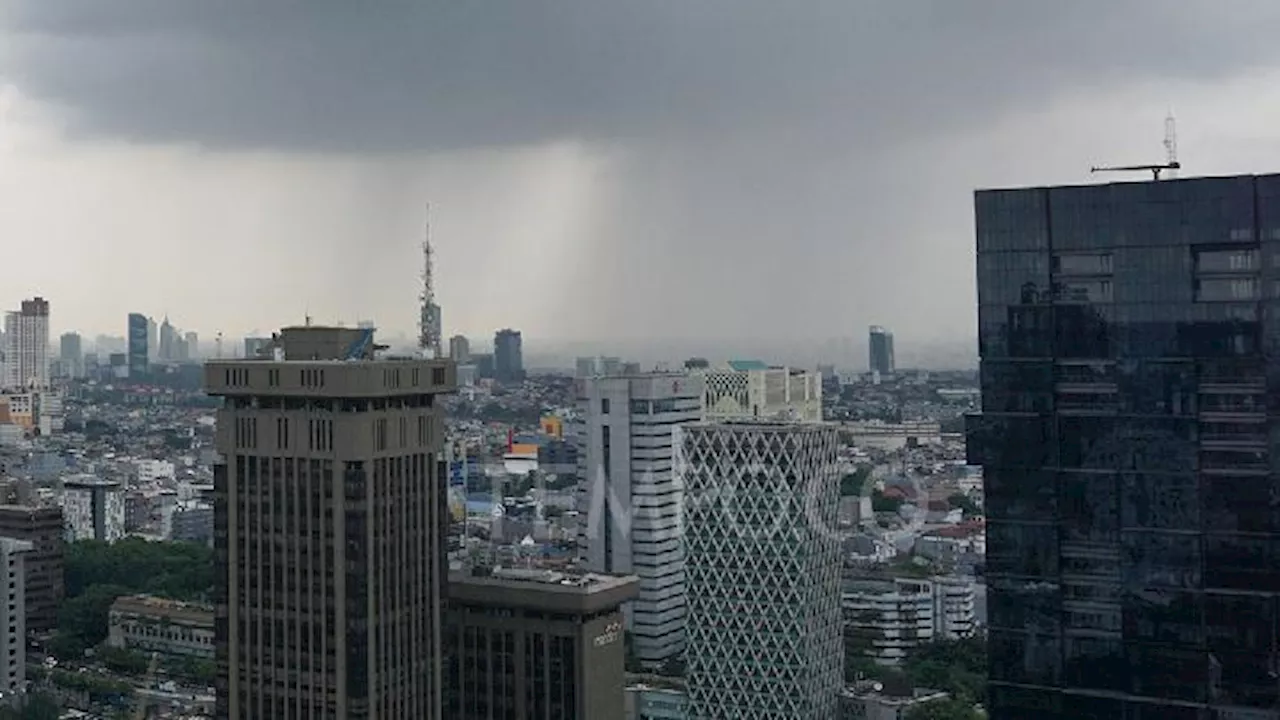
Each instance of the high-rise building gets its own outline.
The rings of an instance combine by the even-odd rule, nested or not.
[[[5,370],[4,387],[8,389],[47,389],[50,385],[50,368],[49,303],[41,297],[21,301],[20,310],[6,313],[5,322]]]
[[[20,505],[0,505],[0,536],[31,542],[33,549],[25,555],[25,615],[27,628],[34,632],[44,632],[57,628],[59,610],[65,596],[64,573],[64,531],[62,509],[54,507],[36,507]]]
[[[125,511],[125,489],[120,483],[95,477],[91,475],[83,475],[64,480],[63,507],[66,538],[71,541],[90,540],[111,543],[123,538],[126,532]]]
[[[625,651],[622,604],[637,595],[637,578],[519,569],[477,569],[475,574],[455,573],[450,576],[447,624],[446,716],[452,720],[490,720],[498,717],[537,720],[622,720],[624,711]]]
[[[700,379],[673,373],[620,377],[595,377],[578,380],[578,401],[582,426],[573,434],[580,445],[578,454],[582,521],[579,542],[585,566],[595,572],[640,576],[640,596],[629,605],[627,618],[637,660],[651,668],[679,655],[685,648],[683,551],[679,533],[680,489],[672,473],[673,454],[672,437],[675,427],[701,419],[703,387]]]
[[[801,421],[818,422],[822,421],[822,389],[821,376],[813,372],[791,368],[771,366],[759,361],[739,361],[730,361],[725,368],[693,370],[705,378],[705,413],[708,420],[758,417],[767,419],[785,416]]]
[[[840,486],[838,427],[827,424],[750,421],[688,424],[675,434],[677,471],[685,492],[683,528],[686,552],[688,652],[685,660],[690,717],[786,720],[836,720],[843,675],[843,649],[841,633],[841,560],[838,514]]]
[[[148,318],[140,313],[132,313],[128,315],[127,328],[127,373],[129,378],[137,380],[147,377],[149,371],[149,359],[150,355],[148,337]]]
[[[0,603],[0,696],[7,700],[12,694],[26,692],[26,630],[25,571],[24,558],[32,549],[32,544],[26,541],[7,537],[0,537],[0,580],[3,584],[0,594],[8,601]]]
[[[1280,327],[1277,323],[1280,244],[1280,175],[978,191],[975,195],[982,408],[968,431],[969,462],[983,465],[987,518],[986,578],[990,649],[989,709],[992,720],[1031,718],[1265,718],[1280,705],[1276,626],[1280,595],[1280,458],[1274,439],[1280,431]]]
[[[68,377],[78,378],[83,376],[83,348],[81,335],[74,332],[67,332],[60,336],[59,357],[64,372]]]
[[[159,338],[158,325],[152,318],[147,317],[147,340],[148,354],[150,358],[156,359],[160,359],[159,348],[160,343]]]
[[[584,378],[593,376],[597,374],[597,357],[584,356],[576,358],[575,363],[575,377],[580,378]]]
[[[525,376],[522,351],[522,337],[519,331],[505,329],[496,332],[494,342],[494,366],[495,378],[502,382],[517,382],[523,380]]]
[[[224,398],[217,420],[217,448],[225,460],[215,467],[215,540],[219,719],[316,717],[442,720],[442,592],[447,579],[446,534],[449,525],[443,446],[443,405],[435,396],[454,390],[454,365],[446,360],[377,358],[371,330],[310,326],[285,328],[262,359],[208,361],[204,367],[207,393]],[[301,671],[307,681],[281,682]]]
[[[199,337],[197,333],[193,331],[185,332],[183,340],[183,344],[185,352],[184,360],[196,360],[202,357],[199,345]]]
[[[455,363],[462,364],[470,363],[471,355],[469,339],[462,335],[455,335],[450,338],[449,343],[449,356]]]
[[[159,327],[159,341],[158,356],[161,360],[168,361],[172,361],[178,359],[178,346],[180,342],[180,337],[178,332],[174,326],[170,323],[169,319],[166,315]]]
[[[892,376],[895,371],[894,343],[893,334],[887,328],[880,326],[871,326],[869,332],[869,368],[871,372],[886,377]]]

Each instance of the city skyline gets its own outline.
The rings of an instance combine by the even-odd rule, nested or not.
[[[1088,182],[1090,164],[1161,158],[1162,120],[1171,105],[1179,117],[1187,173],[1253,172],[1280,163],[1280,143],[1267,139],[1280,107],[1265,90],[1277,80],[1280,52],[1266,35],[1280,7],[1252,1],[1223,14],[1207,1],[1189,0],[1171,8],[1145,0],[1117,8],[1090,1],[1034,10],[981,1],[958,14],[939,1],[875,7],[815,2],[811,13],[757,0],[714,0],[697,8],[619,7],[571,2],[565,14],[537,5],[445,11],[417,5],[359,17],[322,3],[303,16],[262,7],[213,16],[187,5],[121,2],[107,16],[72,5],[13,0],[0,13],[0,86],[3,90],[0,234],[28,239],[26,275],[4,306],[34,293],[65,300],[58,327],[97,332],[159,296],[193,328],[235,336],[309,315],[327,320],[375,317],[391,333],[414,331],[424,203],[430,201],[445,335],[509,326],[542,338],[717,334],[750,338],[762,323],[803,338],[828,327],[889,326],[904,336],[963,339],[974,336],[970,188],[1034,182]],[[1169,45],[1196,48],[1170,57]],[[317,59],[314,42],[333,48]],[[235,73],[242,61],[261,71]]]

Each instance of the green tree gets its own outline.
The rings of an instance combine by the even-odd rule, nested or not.
[[[944,690],[971,705],[984,697],[987,677],[987,649],[985,637],[973,637],[956,640],[941,640],[918,646],[909,653],[902,667],[915,686]]]
[[[847,497],[860,496],[863,492],[865,485],[871,474],[871,466],[863,465],[857,468],[855,472],[844,475],[841,480],[841,497]]]
[[[59,611],[59,620],[57,632],[49,647],[53,654],[61,659],[68,659],[82,656],[85,650],[94,647],[106,639],[110,605],[120,596],[129,594],[129,589],[119,585],[102,584],[92,586],[77,596],[65,601]]]
[[[97,651],[97,657],[107,668],[116,672],[128,675],[143,675],[147,670],[150,663],[150,657],[143,653],[123,648],[104,646]]]
[[[202,544],[182,542],[152,542],[139,538],[127,538],[112,544],[95,541],[83,541],[70,544],[65,553],[65,579],[67,596],[74,599],[93,585],[108,584],[125,587],[128,592],[153,594],[180,600],[208,600],[213,586],[213,550]]]
[[[948,496],[947,501],[951,508],[957,508],[962,510],[966,516],[980,515],[983,512],[973,499],[962,493],[955,493]]]
[[[58,720],[61,716],[62,710],[58,702],[51,697],[42,693],[31,693],[26,696],[20,708],[0,707],[0,720]]]
[[[874,512],[885,512],[896,513],[904,503],[903,498],[894,496],[887,496],[877,490],[872,494],[872,506]]]

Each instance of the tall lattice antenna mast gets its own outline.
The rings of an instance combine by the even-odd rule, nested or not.
[[[1178,159],[1178,153],[1176,127],[1176,121],[1171,109],[1165,120],[1165,134],[1164,145],[1166,150],[1167,164],[1170,169],[1169,174],[1170,177],[1177,177],[1177,171],[1180,166]]]
[[[422,290],[420,297],[419,350],[425,357],[436,358],[441,357],[442,335],[440,306],[435,301],[433,281],[433,250],[430,238],[429,203],[427,209],[427,220],[422,248],[423,255]]]

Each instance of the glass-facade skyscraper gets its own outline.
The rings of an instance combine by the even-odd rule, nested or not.
[[[149,364],[148,333],[148,318],[140,313],[132,313],[128,315],[127,327],[128,373],[131,378],[136,380],[144,377],[148,374]]]
[[[988,524],[987,571],[991,661],[990,719],[1222,720],[1280,718],[1280,176],[1245,176],[1083,186],[978,191],[975,196],[983,414],[970,418],[970,461],[984,466]]]

